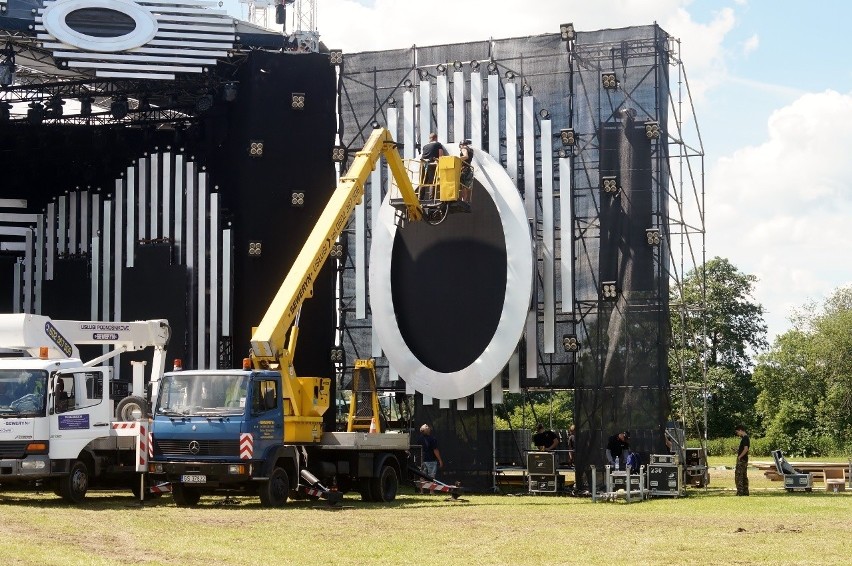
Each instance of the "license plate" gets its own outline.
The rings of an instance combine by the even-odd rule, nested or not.
[[[189,475],[181,475],[181,483],[191,483],[193,484],[206,483],[206,475],[193,474]]]

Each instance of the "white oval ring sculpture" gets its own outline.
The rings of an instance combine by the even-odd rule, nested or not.
[[[395,211],[386,197],[380,209],[378,224],[374,229],[370,253],[370,302],[374,328],[380,344],[390,364],[406,382],[425,395],[440,399],[458,399],[472,394],[489,384],[505,367],[523,334],[532,293],[534,259],[529,224],[523,203],[515,185],[503,167],[492,156],[478,149],[474,155],[475,178],[488,193],[495,204],[501,220],[506,249],[506,286],[504,300],[498,324],[491,340],[482,353],[467,367],[451,373],[438,372],[424,366],[410,350],[400,332],[392,300],[391,273],[391,260],[396,231]]]
[[[127,0],[60,0],[46,7],[42,16],[42,22],[46,30],[57,39],[62,42],[87,51],[108,52],[126,51],[147,44],[156,34],[158,30],[157,21],[151,12],[137,3]],[[109,10],[121,13],[133,19],[136,27],[127,34],[113,37],[99,37],[86,34],[73,29],[66,23],[66,17],[74,11],[91,8]]]

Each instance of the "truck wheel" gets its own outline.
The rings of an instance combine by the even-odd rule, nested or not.
[[[135,396],[130,396],[121,400],[116,407],[116,417],[119,421],[130,422],[135,420],[132,415],[134,410],[138,409],[143,417],[147,415],[147,403],[144,398]]]
[[[272,470],[268,480],[261,483],[259,490],[259,495],[262,507],[281,507],[286,503],[289,491],[289,479],[286,472],[283,468],[277,467]]]
[[[399,482],[396,470],[391,465],[384,465],[378,477],[370,479],[370,491],[372,496],[372,500],[378,502],[390,502],[394,500],[397,493]]]
[[[89,472],[87,466],[81,461],[77,460],[72,463],[68,476],[64,476],[59,479],[59,492],[61,497],[66,501],[73,504],[82,504],[89,486]]]
[[[183,484],[175,483],[172,489],[172,496],[175,503],[178,507],[192,507],[197,505],[200,499],[201,494],[197,489],[184,486]]]

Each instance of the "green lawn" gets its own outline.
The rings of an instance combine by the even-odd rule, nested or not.
[[[196,509],[177,509],[166,496],[140,509],[129,495],[117,492],[94,492],[83,507],[69,506],[53,495],[0,491],[0,555],[12,564],[354,564],[361,565],[384,564],[609,564],[614,561],[653,564],[848,564],[852,551],[852,493],[826,494],[819,483],[814,493],[786,493],[779,482],[768,482],[756,469],[750,474],[752,497],[734,497],[732,469],[718,469],[725,459],[711,459],[711,483],[707,489],[689,489],[687,498],[663,498],[637,503],[593,503],[590,499],[561,496],[469,495],[466,501],[447,501],[441,496],[415,495],[408,489],[391,505],[366,504],[348,495],[341,509],[333,510],[313,501],[291,501],[281,510],[262,509],[255,499],[240,499],[240,505],[221,505],[221,499],[205,498]]]

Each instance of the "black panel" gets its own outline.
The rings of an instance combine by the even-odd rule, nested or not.
[[[489,194],[480,185],[474,189],[475,203],[472,213],[451,214],[439,225],[433,226],[424,222],[408,224],[398,230],[393,249],[391,272],[392,298],[401,334],[409,348],[424,365],[438,372],[453,372],[467,367],[483,352],[492,339],[498,324],[505,297],[507,263],[505,242],[502,225],[497,209]]]

